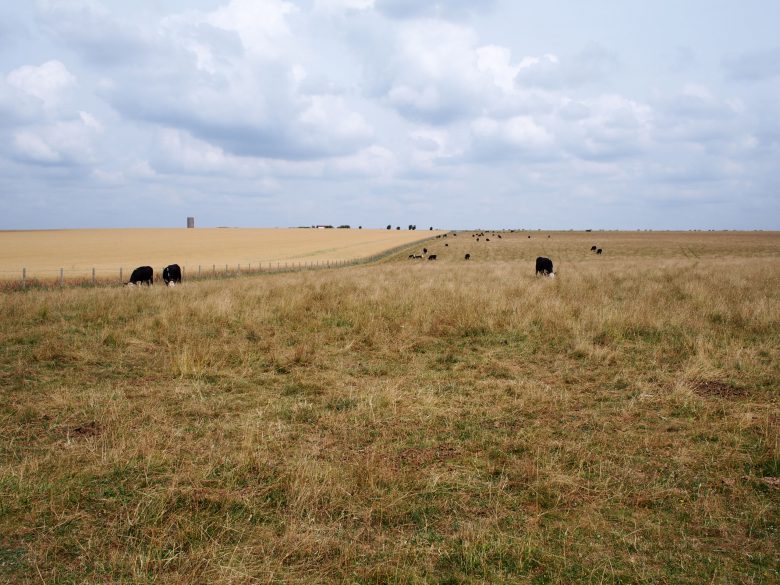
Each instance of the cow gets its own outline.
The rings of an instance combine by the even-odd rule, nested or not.
[[[445,247],[448,247],[448,243],[445,243]]]
[[[485,241],[488,242],[490,241],[490,238],[485,238]]]
[[[601,248],[599,248],[596,250],[596,254],[601,255],[603,251]]]
[[[597,250],[597,246],[593,245],[591,248],[591,251],[595,252]]]
[[[535,267],[536,265],[536,275],[543,274],[541,275],[548,276],[553,275],[553,265],[552,261],[548,258],[544,257],[537,257]]]
[[[167,286],[174,286],[177,284],[181,284],[182,277],[181,270],[180,266],[177,264],[173,264],[168,266],[163,269],[163,280]]]
[[[428,260],[435,260],[437,259],[437,255],[436,254],[432,254],[428,256]]]
[[[466,253],[464,257],[465,260],[470,260],[470,253]]]
[[[531,237],[532,236],[528,235],[528,239],[531,239]]]
[[[414,259],[415,257],[415,255],[413,254],[411,254],[407,257],[410,259]]]
[[[480,240],[479,236],[478,238],[477,236],[476,241],[479,242]]]
[[[422,252],[424,253],[422,254],[427,254],[427,248],[423,248]]]
[[[499,234],[498,233],[497,238],[501,239],[503,237]]]
[[[149,266],[141,266],[134,269],[130,277],[128,284],[133,285],[138,285],[142,284],[153,285],[153,268]]]

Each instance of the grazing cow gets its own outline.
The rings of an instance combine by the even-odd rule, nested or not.
[[[502,237],[499,233],[497,236],[500,240]]]
[[[485,238],[485,241],[488,242],[491,240],[489,238]]]
[[[153,268],[149,266],[141,266],[134,269],[132,273],[128,284],[135,285],[142,284],[153,285]]]
[[[436,254],[432,254],[428,256],[428,260],[435,260],[437,259],[437,255]]]
[[[595,252],[597,250],[597,246],[594,245],[590,248],[592,249],[590,250]]]
[[[411,254],[407,257],[410,259],[414,259],[415,257],[415,255],[413,254]]]
[[[464,259],[466,260],[470,260],[470,253],[466,253]]]
[[[596,250],[596,254],[601,255],[603,251],[601,250],[603,249],[599,248]]]
[[[180,266],[177,264],[173,264],[168,266],[163,269],[163,279],[166,285],[170,286],[174,286],[177,284],[181,284],[182,277],[181,270]]]
[[[548,276],[553,274],[553,265],[552,261],[548,258],[544,257],[537,257],[536,262],[536,275],[543,274],[541,275]]]
[[[423,248],[422,252],[424,253],[422,254],[427,254],[427,248]]]
[[[448,243],[445,243],[445,247],[448,247]]]
[[[531,239],[531,237],[529,234],[528,239]]]

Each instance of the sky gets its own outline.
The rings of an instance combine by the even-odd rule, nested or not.
[[[780,229],[780,2],[765,0],[546,0],[440,0],[33,0],[0,4],[0,229],[45,229],[107,227],[183,227],[192,215],[197,226],[278,227],[323,224],[381,227],[392,225],[445,228],[614,229]]]

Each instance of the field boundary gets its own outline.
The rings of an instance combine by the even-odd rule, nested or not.
[[[274,274],[333,269],[374,264],[398,254],[403,251],[418,247],[423,243],[442,237],[442,233],[390,248],[368,256],[345,260],[303,261],[297,262],[290,261],[262,262],[244,265],[238,264],[182,265],[182,280],[186,282],[212,280],[222,280],[264,274]],[[92,267],[92,276],[84,276],[81,270],[78,276],[68,276],[64,268],[60,268],[59,274],[52,277],[29,277],[23,267],[19,279],[0,280],[0,292],[65,288],[84,288],[118,286],[127,284],[133,268],[127,270],[123,267],[118,267],[113,276],[98,275],[96,269]],[[162,283],[162,267],[155,269],[155,281]]]

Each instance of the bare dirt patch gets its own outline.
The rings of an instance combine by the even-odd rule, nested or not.
[[[87,438],[99,435],[102,433],[102,427],[95,421],[91,421],[69,429],[67,431],[68,436],[72,438]]]
[[[696,380],[691,383],[694,392],[700,396],[709,397],[720,397],[724,398],[739,397],[745,396],[747,393],[745,389],[736,387],[725,382],[709,380]]]

